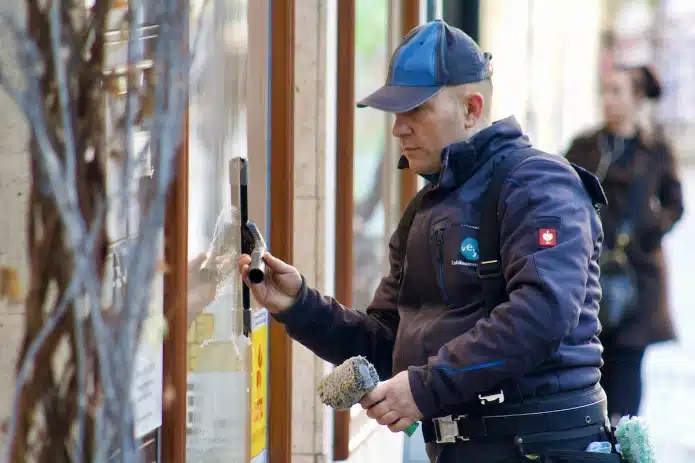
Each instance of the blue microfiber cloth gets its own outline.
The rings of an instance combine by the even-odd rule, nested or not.
[[[616,428],[615,435],[617,442],[616,448],[625,460],[629,463],[656,463],[655,451],[649,436],[647,422],[643,418],[637,417],[623,416],[620,420]]]

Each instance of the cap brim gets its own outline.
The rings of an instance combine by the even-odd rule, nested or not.
[[[393,113],[401,113],[409,111],[425,103],[439,92],[444,86],[429,86],[425,87],[385,85],[373,93],[357,103],[358,108],[369,107],[383,111]]]

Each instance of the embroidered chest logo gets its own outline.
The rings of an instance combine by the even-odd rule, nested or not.
[[[460,248],[460,252],[464,259],[470,262],[478,260],[479,256],[479,249],[478,242],[475,238],[467,237],[461,243]]]
[[[557,243],[557,236],[556,229],[551,228],[538,229],[538,242],[540,246],[547,247],[554,247]]]

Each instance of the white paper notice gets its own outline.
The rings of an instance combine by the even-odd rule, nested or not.
[[[136,438],[140,438],[161,426],[162,422],[162,387],[163,383],[162,364],[162,348],[161,343],[158,347],[143,343],[140,349],[136,360],[133,387],[135,434]]]
[[[139,438],[160,427],[162,423],[163,367],[163,343],[162,338],[163,308],[163,278],[161,273],[156,273],[152,288],[149,318],[143,324],[139,348],[136,354],[133,382],[132,397],[134,406],[135,437]],[[159,255],[163,256],[163,240],[160,236]]]

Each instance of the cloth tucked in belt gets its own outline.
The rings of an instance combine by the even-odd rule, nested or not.
[[[606,397],[602,389],[598,385],[589,389],[528,400],[518,404],[496,404],[476,410],[476,413],[458,414],[422,421],[422,429],[425,442],[451,443],[473,439],[501,439],[521,434],[538,433],[565,430],[595,424],[605,423],[607,418]]]

